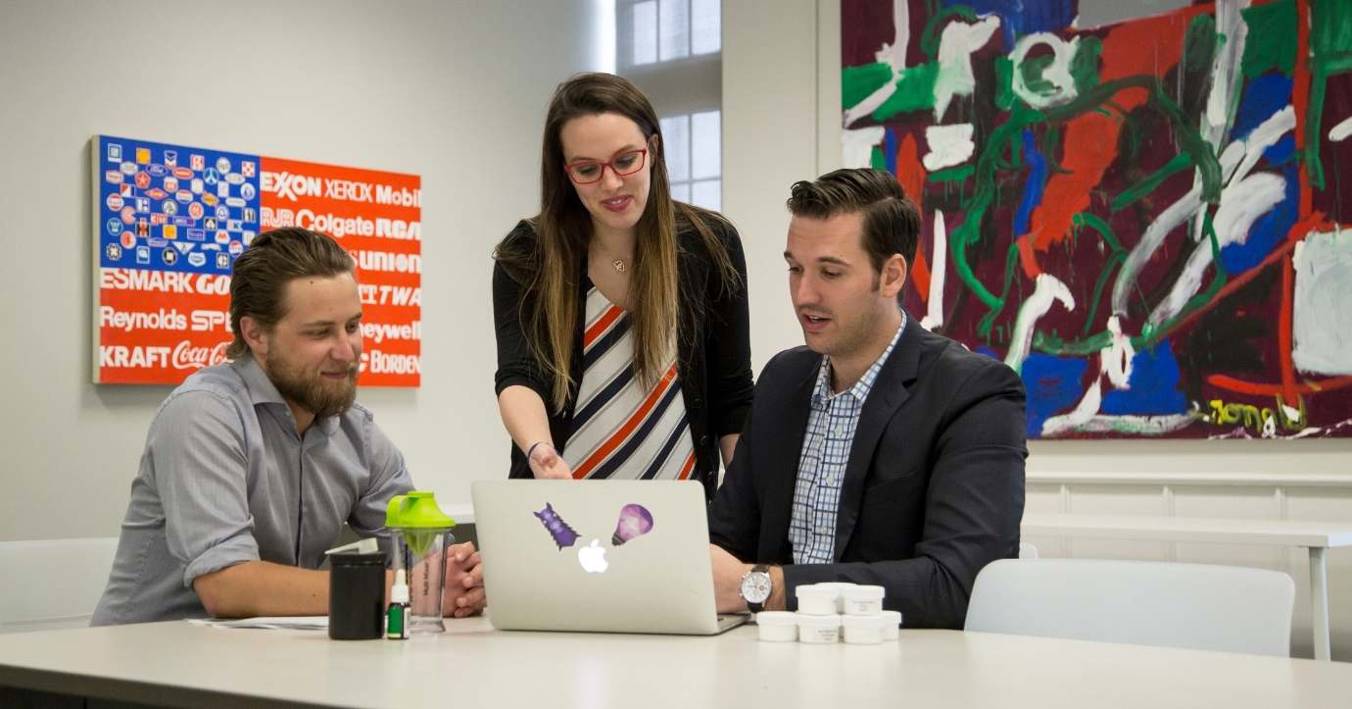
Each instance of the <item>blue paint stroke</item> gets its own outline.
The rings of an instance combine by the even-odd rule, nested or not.
[[[1027,393],[1027,436],[1032,437],[1041,437],[1043,425],[1048,418],[1073,408],[1082,397],[1084,389],[1082,381],[1088,364],[1085,359],[1060,357],[1035,353],[1028,356],[1023,362],[1021,374]]]
[[[1035,138],[1031,130],[1025,130],[1022,134],[1024,159],[1030,167],[1024,188],[1024,192],[1014,218],[1012,234],[1018,236],[1028,233],[1031,211],[1041,203],[1047,177],[1047,163],[1037,150]]]
[[[1244,243],[1231,243],[1221,249],[1219,260],[1231,277],[1236,276],[1258,265],[1281,243],[1297,220],[1299,200],[1299,181],[1298,166],[1293,162],[1285,165],[1282,174],[1286,181],[1285,195],[1282,201],[1257,219],[1251,227]]]
[[[1292,93],[1292,79],[1280,74],[1266,74],[1255,79],[1248,83],[1236,114],[1231,133],[1231,140],[1241,140],[1247,138],[1250,133],[1264,121],[1290,104]]]
[[[1100,412],[1109,415],[1162,415],[1183,413],[1189,410],[1188,400],[1180,388],[1180,373],[1178,364],[1168,341],[1162,341],[1154,347],[1137,351],[1132,358],[1129,388],[1109,390],[1104,394]]]
[[[885,158],[887,170],[894,176],[898,175],[897,161],[898,147],[898,139],[896,127],[887,127],[885,130]]]
[[[1288,133],[1265,150],[1263,155],[1270,165],[1275,166],[1281,166],[1296,155],[1294,137]]]
[[[1001,27],[1006,51],[1011,51],[1017,39],[1025,35],[1038,32],[1056,32],[1069,28],[1078,13],[1075,0],[944,0],[943,7],[966,6],[981,16],[994,14],[1001,18]]]

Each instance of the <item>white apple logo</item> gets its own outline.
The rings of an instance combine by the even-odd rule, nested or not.
[[[607,549],[599,546],[599,540],[593,539],[589,545],[579,549],[578,554],[579,563],[587,573],[604,573],[608,567],[608,562],[605,557]]]

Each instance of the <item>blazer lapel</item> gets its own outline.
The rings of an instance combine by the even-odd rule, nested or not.
[[[820,365],[820,358],[816,358],[817,366],[809,367],[803,379],[790,389],[785,399],[780,402],[784,415],[779,437],[768,446],[769,460],[764,473],[767,477],[760,550],[762,559],[778,562],[793,558],[788,532],[803,440],[810,412],[810,398]]]
[[[852,444],[841,492],[833,560],[839,562],[849,541],[858,518],[864,487],[874,453],[887,424],[910,395],[905,384],[915,378],[918,368],[923,329],[914,318],[908,316],[902,336],[881,369],[864,405]]]

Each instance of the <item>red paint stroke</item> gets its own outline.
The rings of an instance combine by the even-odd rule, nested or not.
[[[1279,366],[1283,388],[1283,403],[1294,404],[1297,400],[1297,391],[1292,351],[1293,347],[1293,305],[1294,275],[1293,258],[1287,257],[1282,260],[1282,300],[1278,328],[1278,344]]]
[[[1285,395],[1285,384],[1261,383],[1250,382],[1219,374],[1214,374],[1207,377],[1207,382],[1215,387],[1238,393],[1259,396],[1274,396],[1280,394]],[[1297,393],[1303,395],[1308,395],[1331,391],[1352,386],[1352,376],[1343,376],[1316,381],[1307,381],[1294,387]]]
[[[1117,156],[1117,145],[1122,123],[1130,112],[1146,103],[1149,92],[1139,86],[1120,90],[1098,110],[1086,112],[1067,122],[1063,144],[1061,171],[1048,180],[1042,201],[1033,212],[1029,233],[1018,236],[1017,245],[1023,270],[1030,279],[1042,272],[1035,255],[1065,240],[1071,232],[1073,215],[1088,209],[1091,195]],[[1146,75],[1164,77],[1180,60],[1187,23],[1182,13],[1120,24],[1102,39],[1100,80],[1105,83],[1132,76]]]
[[[906,195],[916,206],[923,219],[923,187],[927,174],[919,158],[918,149],[914,134],[908,133],[897,150],[896,160],[897,180]],[[928,303],[931,277],[924,250],[918,246],[915,255],[914,263],[910,264],[912,281],[922,300]]]
[[[1293,106],[1296,118],[1295,139],[1297,154],[1302,154],[1305,146],[1305,134],[1311,81],[1308,63],[1310,14],[1308,0],[1296,0],[1297,22],[1297,44],[1293,75]],[[1298,397],[1292,351],[1293,345],[1294,267],[1290,257],[1283,262],[1281,303],[1278,327],[1278,353],[1282,387],[1282,400],[1288,404],[1296,402]],[[1301,222],[1308,220],[1312,214],[1312,193],[1309,182],[1308,167],[1305,161],[1301,159],[1299,169],[1300,208],[1299,213]],[[1288,239],[1293,235],[1288,231]]]
[[[1297,38],[1296,55],[1293,70],[1293,91],[1292,100],[1296,121],[1294,138],[1297,154],[1302,154],[1306,146],[1306,125],[1309,119],[1308,112],[1311,83],[1309,64],[1309,55],[1310,9],[1308,0],[1296,0],[1297,22]],[[1308,170],[1305,161],[1300,160],[1300,215],[1303,219],[1312,212],[1312,193],[1309,186]]]

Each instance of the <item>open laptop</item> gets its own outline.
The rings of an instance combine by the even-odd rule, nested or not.
[[[693,482],[627,481],[510,480],[473,482],[472,486],[476,530],[482,552],[489,620],[498,629],[687,634],[713,635],[737,626],[749,619],[746,615],[717,616],[715,606],[703,486]]]

